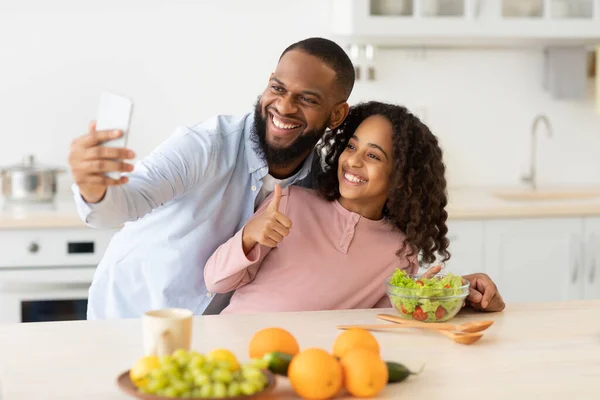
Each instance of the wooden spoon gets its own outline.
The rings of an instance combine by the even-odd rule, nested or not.
[[[480,332],[486,330],[495,322],[491,320],[470,322],[462,324],[440,323],[426,323],[418,321],[407,320],[400,317],[388,314],[378,314],[377,318],[388,321],[393,322],[407,326],[429,329],[440,330],[446,330],[467,333]]]
[[[438,330],[436,331],[450,338],[454,341],[458,343],[467,345],[472,344],[476,342],[481,339],[483,335],[481,332],[467,333],[457,333],[446,330]]]
[[[438,329],[432,329],[448,337],[454,341],[461,344],[470,344],[474,343],[483,337],[483,333],[479,332],[452,332],[448,330]],[[363,325],[338,325],[336,329],[342,329],[342,330],[354,328],[360,328],[370,330],[390,329],[407,328],[416,328],[408,324],[405,324],[385,324]]]

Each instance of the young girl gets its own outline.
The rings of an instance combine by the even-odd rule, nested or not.
[[[437,139],[422,122],[403,107],[379,102],[368,102],[353,107],[344,123],[324,138],[324,143],[332,142],[325,159],[327,168],[318,178],[317,191],[295,186],[279,187],[264,201],[258,211],[236,235],[216,250],[205,266],[204,276],[208,290],[217,293],[235,291],[224,313],[297,311],[391,307],[385,291],[385,281],[398,267],[412,274],[418,271],[417,255],[420,251],[424,262],[434,262],[436,251],[444,259],[449,259],[445,207],[447,203],[445,169]]]

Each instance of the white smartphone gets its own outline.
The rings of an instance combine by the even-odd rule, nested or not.
[[[102,143],[105,146],[122,148],[126,147],[129,134],[130,125],[133,108],[133,103],[131,99],[108,91],[101,92],[97,116],[96,125],[96,131],[113,130],[121,130],[124,134],[116,139]],[[119,179],[122,173],[118,172],[109,172],[106,175],[113,179]]]

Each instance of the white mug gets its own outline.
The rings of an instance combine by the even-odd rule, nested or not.
[[[186,309],[171,308],[171,309],[152,310],[145,313],[142,319],[143,337],[143,343],[145,355],[155,355],[160,356],[172,354],[175,350],[180,349],[189,350],[191,345],[192,322],[193,312]]]

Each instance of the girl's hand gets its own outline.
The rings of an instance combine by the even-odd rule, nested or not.
[[[278,211],[279,205],[282,195],[280,184],[276,184],[274,190],[274,194],[271,202],[261,215],[247,223],[242,234],[243,248],[245,254],[248,254],[257,243],[270,247],[275,247],[282,241],[285,236],[289,235],[289,231],[293,222],[286,216]]]

